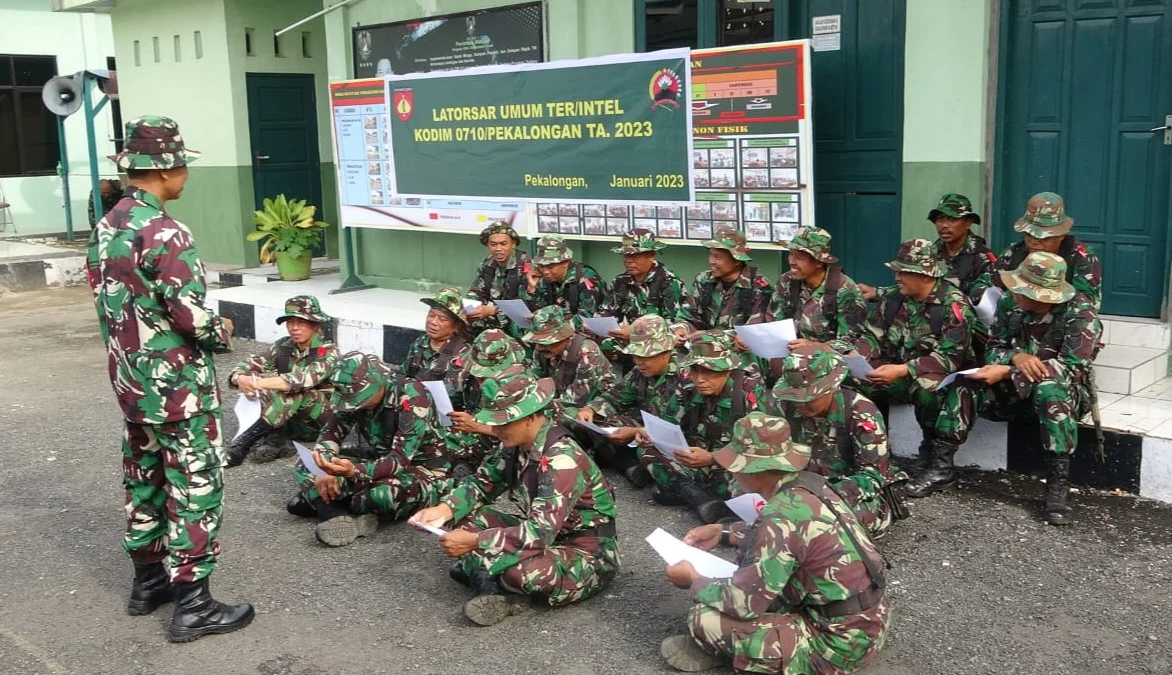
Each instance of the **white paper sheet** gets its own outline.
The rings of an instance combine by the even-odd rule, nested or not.
[[[743,521],[750,524],[755,522],[759,514],[761,508],[765,505],[766,501],[759,493],[747,493],[725,501],[726,505]]]
[[[665,456],[675,461],[675,451],[687,449],[688,444],[680,426],[666,421],[645,411],[641,411],[642,420],[646,431],[654,446]]]
[[[444,427],[450,427],[452,423],[449,415],[454,409],[447,392],[445,385],[443,381],[422,381],[422,383],[431,395],[440,419],[441,423]]]
[[[658,528],[646,538],[647,543],[658,553],[665,562],[671,565],[684,561],[690,562],[699,574],[705,577],[717,579],[732,577],[738,568],[734,563],[725,560],[708,552],[688,545],[660,528]]]
[[[462,298],[462,307],[465,313],[469,313],[483,306],[483,303],[477,300],[468,298]]]
[[[755,355],[765,359],[784,358],[789,355],[788,342],[797,339],[795,323],[791,318],[784,320],[758,324],[737,326],[735,330],[738,336]]]
[[[315,476],[324,476],[328,474],[319,468],[313,458],[312,452],[302,444],[295,441],[293,443],[296,449],[301,462],[310,473]]]
[[[507,315],[515,324],[521,328],[527,329],[531,327],[531,322],[528,317],[533,313],[524,302],[518,299],[506,300],[496,300],[497,307]]]
[[[593,424],[593,423],[580,420],[576,420],[576,423],[594,432],[603,436],[608,436],[618,430],[618,427],[604,427]]]
[[[410,525],[418,530],[438,536],[442,536],[448,533],[448,531],[438,528],[432,526],[421,522],[409,521]]]
[[[239,423],[239,428],[233,440],[238,437],[246,430],[251,427],[260,419],[262,411],[260,398],[250,399],[242,393],[238,398],[234,408],[235,415],[237,416]]]
[[[973,368],[955,372],[945,377],[938,386],[938,388],[943,388],[950,385],[959,377],[963,377],[977,372],[980,368]]]
[[[978,305],[975,310],[979,320],[987,326],[991,326],[994,319],[996,307],[1004,292],[999,288],[994,286],[986,289]]]
[[[845,360],[852,375],[861,380],[866,379],[867,375],[875,371],[866,360],[866,359],[858,355],[845,356]]]
[[[619,329],[619,323],[615,317],[592,317],[588,318],[582,318],[583,324],[593,333],[603,338],[609,337],[609,331]]]

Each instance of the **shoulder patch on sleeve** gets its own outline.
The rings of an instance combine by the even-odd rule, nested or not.
[[[958,321],[964,321],[964,316],[962,304],[958,302],[952,302],[952,310]]]

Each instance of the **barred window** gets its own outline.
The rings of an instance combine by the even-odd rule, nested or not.
[[[0,176],[29,176],[54,174],[59,160],[59,142],[55,117],[42,103],[42,86],[57,73],[56,56],[28,56],[0,55]]]

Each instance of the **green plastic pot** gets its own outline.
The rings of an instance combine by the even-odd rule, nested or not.
[[[309,279],[312,262],[312,251],[308,251],[297,257],[293,257],[281,252],[276,253],[276,264],[281,281],[297,281]]]

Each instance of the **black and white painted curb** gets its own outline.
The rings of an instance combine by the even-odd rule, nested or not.
[[[85,256],[81,255],[23,260],[0,261],[0,292],[23,292],[40,290],[50,287],[56,287],[86,285]]]

